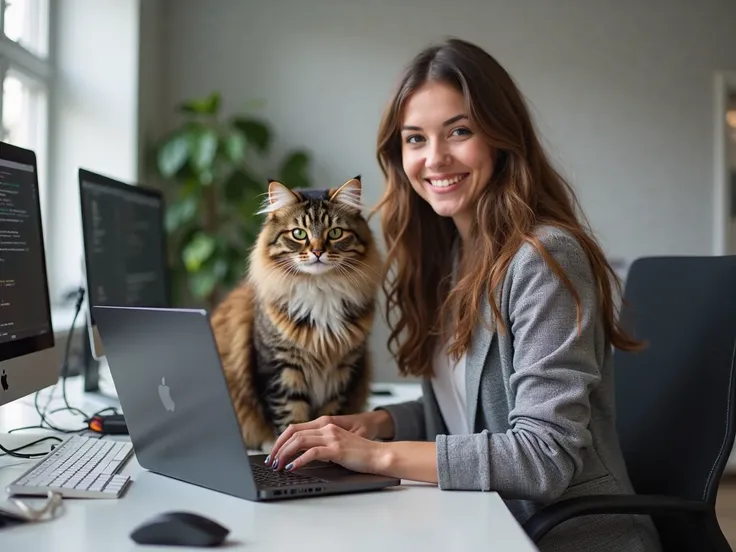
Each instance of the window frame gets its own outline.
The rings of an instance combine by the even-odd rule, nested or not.
[[[53,53],[51,49],[52,28],[55,15],[54,0],[48,0],[45,17],[47,23],[46,36],[44,40],[46,47],[46,52],[45,56],[38,55],[7,37],[4,32],[4,24],[6,0],[0,0],[0,125],[2,124],[3,102],[2,88],[7,72],[11,70],[17,73],[22,77],[32,81],[34,86],[39,87],[45,96],[42,118],[39,122],[41,126],[43,135],[36,150],[38,169],[38,177],[41,203],[44,207],[42,215],[42,222],[45,234],[48,227],[49,215],[48,200],[50,196],[49,178],[52,146],[51,142],[52,132],[51,124],[52,118],[51,110],[54,103],[54,78]]]

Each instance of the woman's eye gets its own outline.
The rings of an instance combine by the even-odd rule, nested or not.
[[[470,129],[464,128],[453,129],[453,134],[456,135],[461,136],[470,135],[471,133]]]
[[[423,138],[419,135],[411,135],[406,137],[405,141],[410,144],[414,144],[419,142]]]
[[[294,238],[298,240],[302,240],[306,238],[306,231],[303,229],[298,228],[291,231]]]
[[[334,228],[330,230],[328,234],[329,238],[333,239],[337,239],[341,237],[343,233],[342,229],[340,228]]]

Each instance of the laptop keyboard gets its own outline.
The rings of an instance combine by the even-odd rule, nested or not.
[[[280,471],[275,471],[271,468],[264,467],[258,464],[253,464],[253,472],[254,478],[259,487],[277,487],[315,483],[325,483],[324,479],[297,474],[292,472]]]

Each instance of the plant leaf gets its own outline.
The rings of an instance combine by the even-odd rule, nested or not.
[[[217,278],[218,282],[222,282],[226,277],[228,270],[228,263],[226,255],[227,251],[227,247],[225,246],[224,250],[219,251],[217,258],[213,258],[212,268],[212,272],[215,276]]]
[[[309,164],[309,155],[304,151],[294,151],[283,161],[279,171],[279,178],[281,182],[290,188],[309,188],[311,185],[307,172]]]
[[[230,161],[235,164],[238,165],[242,163],[245,157],[246,147],[247,143],[246,138],[243,133],[236,129],[229,132],[225,140],[225,150]]]
[[[213,290],[217,287],[218,279],[212,270],[206,268],[189,275],[189,289],[194,296],[201,299],[208,297]]]
[[[271,139],[271,132],[266,124],[255,119],[238,117],[233,120],[233,125],[243,133],[249,143],[253,144],[258,151],[262,153],[266,153],[270,147]]]
[[[188,272],[195,273],[199,271],[215,250],[216,244],[215,240],[205,233],[200,231],[195,234],[192,239],[184,247],[182,251],[182,258]]]
[[[182,112],[199,114],[214,115],[218,113],[221,103],[221,96],[219,92],[213,92],[204,98],[189,100],[180,104],[179,109]]]
[[[157,164],[159,172],[166,178],[170,178],[178,172],[183,167],[187,160],[189,155],[189,142],[190,138],[188,132],[179,132],[175,134],[160,147],[157,154]]]
[[[165,221],[166,230],[170,233],[178,230],[191,221],[196,216],[198,208],[198,202],[195,196],[190,195],[178,201],[171,203],[166,210]]]
[[[205,128],[197,136],[193,159],[195,167],[201,172],[211,171],[217,150],[218,138],[216,133],[213,129]]]

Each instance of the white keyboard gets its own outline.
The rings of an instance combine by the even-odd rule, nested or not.
[[[131,443],[93,438],[74,435],[64,440],[50,453],[41,459],[6,488],[9,495],[33,495],[46,496],[49,491],[59,492],[64,498],[119,498],[131,480],[128,476],[117,475],[133,451]]]

